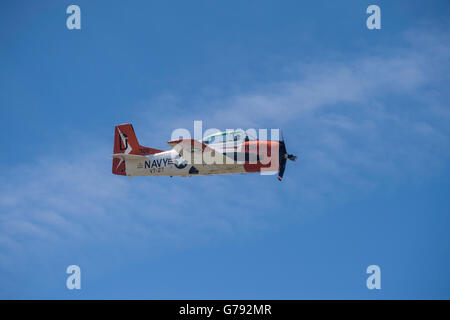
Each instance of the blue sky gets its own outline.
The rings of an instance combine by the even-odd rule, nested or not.
[[[329,299],[411,299],[450,298],[449,134],[449,3],[445,1],[329,1],[176,1],[171,3],[152,1],[76,1],[81,8],[82,30],[68,31],[66,24],[68,1],[12,2],[0,4],[0,114],[2,121],[0,172],[0,298],[86,298],[215,299],[238,298],[284,299],[324,298]],[[142,145],[164,149],[174,128],[193,128],[193,120],[202,120],[204,128],[283,128],[289,152],[299,155],[297,163],[289,163],[282,184],[274,176],[246,175],[184,178],[122,177],[110,174],[114,125],[131,121]],[[68,291],[65,286],[67,265],[80,265],[83,289]],[[365,269],[373,263],[381,267],[382,290],[367,290]],[[381,7],[382,30],[366,29],[366,7],[375,3]]]

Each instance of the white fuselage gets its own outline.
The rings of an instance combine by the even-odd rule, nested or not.
[[[201,164],[190,164],[174,150],[170,150],[146,156],[145,159],[127,159],[125,163],[126,169],[126,174],[129,176],[182,176],[201,175],[241,173],[247,173],[243,163],[239,164]],[[215,149],[218,151],[224,150],[222,148]]]

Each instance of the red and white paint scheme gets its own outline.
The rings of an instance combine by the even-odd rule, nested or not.
[[[185,176],[220,174],[248,173],[257,172],[264,174],[272,174],[278,171],[278,178],[281,182],[288,159],[296,162],[297,157],[287,153],[284,140],[277,141],[265,140],[258,140],[250,136],[243,130],[220,132],[206,137],[201,141],[193,139],[181,139],[167,142],[172,149],[167,151],[141,146],[138,141],[133,128],[132,124],[123,124],[115,127],[112,173],[117,175],[136,176]]]

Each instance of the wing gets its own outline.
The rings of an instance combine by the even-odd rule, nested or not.
[[[188,161],[188,163],[195,164],[234,164],[234,160],[231,158],[226,156],[221,152],[215,149],[210,147],[202,142],[194,139],[182,139],[178,140],[169,141],[168,143],[178,154]]]

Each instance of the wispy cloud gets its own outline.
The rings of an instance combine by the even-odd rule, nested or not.
[[[203,120],[206,125],[218,128],[267,128],[280,127],[285,129],[285,135],[288,139],[288,147],[301,153],[303,157],[302,166],[312,165],[311,170],[325,172],[348,182],[367,183],[370,176],[382,174],[395,176],[418,175],[435,172],[432,168],[438,169],[448,160],[449,114],[447,87],[449,83],[449,36],[441,32],[427,32],[412,30],[397,39],[397,47],[370,48],[366,56],[353,60],[346,60],[340,56],[333,61],[320,59],[306,65],[301,63],[287,68],[290,80],[276,83],[269,82],[252,92],[239,92],[224,99],[198,98],[191,102],[169,94],[160,98],[150,105],[165,105],[177,111],[178,117],[165,119],[163,114],[159,120],[160,128],[192,127],[192,120]]]

